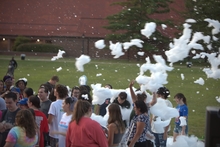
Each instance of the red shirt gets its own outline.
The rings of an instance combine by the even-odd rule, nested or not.
[[[100,125],[95,121],[90,118],[86,117],[82,117],[80,120],[78,125],[77,126],[76,121],[74,121],[70,123],[67,131],[66,140],[66,147],[108,147],[107,139]]]
[[[47,119],[44,113],[38,110],[34,110],[35,114],[35,119],[37,120],[35,120],[38,126],[39,129],[40,127],[40,136],[39,147],[44,147],[44,134],[42,133],[47,133],[49,130]]]

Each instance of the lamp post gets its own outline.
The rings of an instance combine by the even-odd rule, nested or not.
[[[82,54],[84,54],[84,40],[85,36],[83,32],[82,37]]]

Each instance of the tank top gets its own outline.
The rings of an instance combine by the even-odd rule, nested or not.
[[[120,133],[120,131],[119,126],[115,123],[114,123],[116,126],[118,130],[118,132],[119,133],[115,134],[114,133],[113,144],[119,144],[120,143],[122,138],[124,134],[125,133]]]

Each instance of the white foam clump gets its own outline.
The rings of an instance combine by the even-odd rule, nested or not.
[[[105,48],[106,45],[105,44],[103,39],[101,40],[99,40],[95,42],[95,47],[99,49],[101,49]]]
[[[62,70],[62,67],[60,67],[55,70],[58,72]]]
[[[172,108],[167,106],[165,100],[161,98],[157,98],[157,103],[155,105],[151,106],[150,111],[152,114],[159,117],[163,120],[170,120],[168,119],[179,117],[179,113],[177,109],[176,108]]]
[[[95,104],[99,104],[100,105],[104,103],[107,98],[111,98],[113,95],[110,89],[109,88],[101,87],[101,84],[99,83],[95,84],[91,84],[92,89],[93,99],[92,103],[95,105]]]
[[[114,44],[114,42],[113,44],[111,40],[109,43],[110,43],[109,49],[111,50],[111,54],[115,56],[112,58],[118,58],[123,55],[124,55],[124,52],[122,50],[122,43],[118,42]]]
[[[101,75],[103,74],[99,73],[95,75],[98,77],[99,76],[103,76]]]
[[[216,58],[217,53],[210,53],[212,54],[204,53],[205,52],[199,54],[209,57],[208,58],[208,60],[211,65],[211,68],[204,68],[203,70],[206,74],[208,78],[220,79],[220,67],[219,69],[220,61],[220,53]]]
[[[185,78],[183,73],[181,73],[181,79],[184,80],[184,78]]]
[[[210,36],[205,36],[200,32],[196,32],[194,33],[192,38],[190,42],[190,40],[192,31],[190,28],[192,26],[186,23],[182,25],[184,26],[183,34],[179,39],[175,39],[174,37],[174,43],[170,43],[170,50],[166,51],[165,52],[166,55],[168,59],[168,61],[174,63],[182,60],[187,57],[188,57],[189,53],[189,51],[193,48],[198,50],[202,50],[204,49],[202,45],[198,43],[197,42],[197,41],[202,40],[206,43],[208,44],[210,41]]]
[[[95,121],[97,122],[102,126],[106,127],[107,126],[107,122],[108,118],[105,118],[100,115],[97,115],[93,113],[92,114],[90,118]]]
[[[171,119],[165,120],[166,121],[161,121],[161,119],[162,118],[158,117],[157,116],[156,121],[152,121],[156,132],[159,133],[163,133],[164,132],[164,128],[170,124]]]
[[[132,46],[136,46],[140,48],[141,48],[144,46],[141,44],[145,42],[139,39],[133,39],[129,42],[124,42],[123,44],[123,48],[126,50],[130,48]]]
[[[161,24],[161,26],[163,30],[167,28],[167,25],[163,24]]]
[[[212,30],[212,35],[218,34],[220,31],[220,22],[218,20],[214,20],[209,18],[207,18],[203,20],[209,23],[208,27],[214,27]]]
[[[180,126],[186,126],[187,125],[186,118],[182,116],[178,118],[180,119]]]
[[[178,135],[175,142],[173,142],[173,138],[171,137],[170,136],[167,140],[167,147],[205,147],[205,146],[204,142],[198,140],[198,138],[194,136],[189,136],[191,137],[187,136],[181,135],[179,137]]]
[[[156,23],[152,22],[148,23],[146,23],[144,29],[141,30],[141,34],[147,37],[147,38],[151,38],[149,37],[155,32],[156,28]]]
[[[220,103],[220,97],[216,96],[216,100]]]
[[[139,57],[140,56],[143,56],[144,54],[144,52],[138,52]]]
[[[167,66],[165,61],[162,57],[161,55],[153,55],[154,60],[158,63],[154,64],[152,64],[149,57],[146,58],[146,63],[142,65],[141,64],[140,71],[140,75],[137,77],[136,78],[137,84],[138,82],[141,86],[141,91],[145,91],[148,90],[152,92],[155,92],[158,88],[163,86],[163,85],[168,83],[167,80],[167,76],[168,76],[166,72],[169,71],[173,70],[173,67],[171,67]],[[150,76],[145,75],[143,74],[147,71],[149,70],[151,74]]]
[[[63,53],[64,55],[65,51],[59,50],[57,56],[52,56],[54,57],[50,60],[53,61],[54,61],[58,59],[63,58]]]
[[[90,62],[91,60],[89,56],[85,55],[82,55],[78,58],[76,58],[75,67],[76,65],[77,70],[83,72],[84,70],[84,65]]]
[[[203,78],[200,77],[200,78],[193,82],[201,85],[204,85],[205,82],[204,82]]]
[[[194,19],[186,19],[185,22],[188,23],[196,23],[196,20]]]

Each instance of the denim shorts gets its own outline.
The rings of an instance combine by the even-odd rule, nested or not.
[[[176,134],[181,134],[182,128],[183,127],[176,124],[175,125],[173,132],[178,133]],[[185,128],[185,135],[188,135],[188,124]]]

